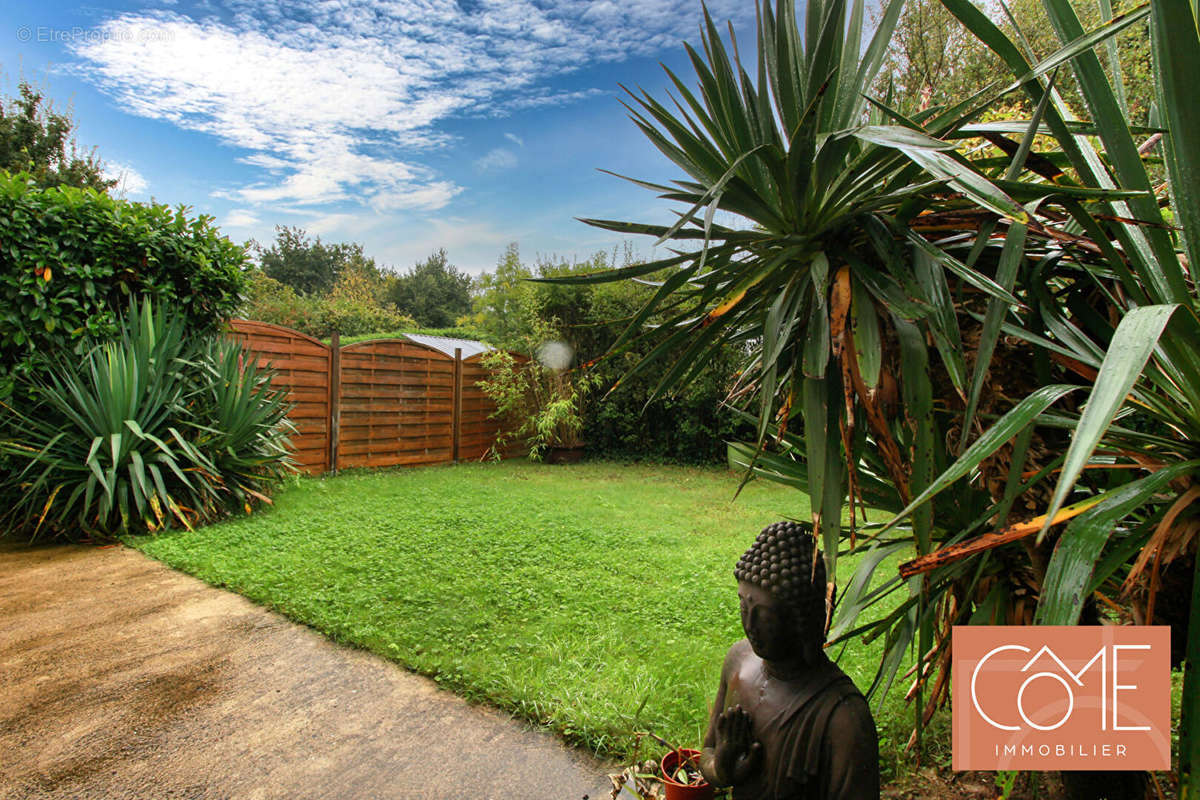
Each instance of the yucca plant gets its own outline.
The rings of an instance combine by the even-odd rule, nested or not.
[[[867,96],[901,4],[889,3],[870,42],[861,48],[863,4],[828,0],[808,3],[802,30],[790,1],[759,9],[754,75],[741,66],[731,30],[732,59],[713,21],[705,15],[701,53],[687,48],[699,82],[698,92],[670,73],[678,98],[669,107],[646,94],[631,94],[631,118],[687,176],[669,186],[637,182],[684,206],[672,227],[588,219],[609,230],[652,235],[676,248],[663,260],[577,280],[614,280],[670,271],[617,348],[636,335],[654,336],[659,344],[635,370],[680,347],[685,355],[663,370],[660,392],[689,379],[719,346],[740,342],[752,354],[740,393],[758,423],[758,442],[744,457],[756,473],[806,490],[830,577],[840,550],[871,548],[840,598],[830,584],[831,637],[887,636],[885,656],[872,691],[887,690],[913,644],[918,657],[910,693],[919,709],[915,734],[949,692],[949,627],[972,621],[1031,622],[1046,571],[1043,557],[1017,534],[1081,515],[1045,489],[1047,478],[1063,465],[1070,426],[1032,426],[1051,411],[1069,419],[1076,385],[1044,385],[1067,371],[1043,337],[1045,310],[1035,289],[1056,285],[1066,250],[1073,270],[1107,263],[1109,240],[1080,235],[1078,221],[1121,215],[1126,204],[1154,205],[1142,185],[1122,189],[1092,176],[1104,163],[1079,135],[1095,132],[1063,117],[1053,92],[1053,71],[1147,14],[1146,8],[1074,36],[1040,65],[1022,61],[1013,83],[909,119]],[[973,121],[992,101],[1017,88],[1030,94],[1033,118],[997,126]],[[1037,133],[1062,134],[1087,173],[1066,175],[1055,161],[1030,153]],[[1019,134],[1002,160],[969,161],[955,144],[985,134]],[[979,558],[953,559],[932,552],[997,528],[1010,548],[978,548]],[[865,505],[899,513],[887,528],[856,537],[855,511]],[[901,576],[872,587],[874,572],[887,556],[914,550],[919,560]],[[896,590],[906,595],[884,619],[860,624],[860,613]],[[1122,233],[1139,244],[1148,234],[1137,224]],[[667,322],[646,333],[641,326],[656,313]],[[716,211],[740,218],[737,224],[718,225]]]
[[[243,363],[237,345],[190,336],[184,319],[146,301],[134,303],[121,322],[119,339],[93,347],[82,359],[69,354],[55,355],[29,388],[36,403],[29,409],[9,409],[17,423],[0,447],[17,467],[3,479],[17,499],[0,520],[5,529],[30,536],[101,537],[156,530],[176,524],[191,527],[234,509],[250,509],[287,468],[285,407],[281,393],[271,389],[267,375]]]
[[[756,77],[751,75],[729,54],[713,21],[705,14],[702,55],[687,47],[699,80],[699,95],[668,71],[681,100],[673,110],[644,93],[632,94],[631,117],[661,151],[688,174],[671,187],[637,182],[689,207],[672,227],[587,219],[608,230],[652,235],[681,247],[672,257],[582,280],[634,278],[668,268],[671,272],[616,346],[641,333],[641,325],[656,312],[669,320],[655,332],[663,341],[634,370],[650,364],[665,351],[685,346],[684,355],[663,373],[660,392],[698,373],[709,355],[730,342],[748,342],[755,358],[748,368],[761,441],[779,413],[784,429],[793,414],[803,421],[809,490],[830,576],[839,547],[845,496],[858,497],[856,469],[846,470],[843,449],[857,454],[868,429],[880,452],[879,474],[907,499],[921,475],[911,477],[900,451],[916,445],[926,463],[917,472],[933,476],[932,444],[901,439],[925,436],[932,392],[927,372],[926,335],[935,343],[956,385],[965,387],[966,371],[960,336],[949,301],[951,280],[982,296],[1018,302],[991,277],[962,263],[924,237],[914,223],[938,197],[948,207],[1028,219],[1020,204],[968,166],[939,138],[964,123],[961,107],[930,116],[923,124],[889,118],[866,100],[901,4],[891,2],[868,46],[860,52],[864,3],[818,2],[808,4],[806,29],[800,30],[791,1],[759,8]],[[897,380],[914,396],[897,432],[886,408],[896,398]],[[737,228],[714,223],[718,209],[742,218]],[[907,349],[903,359],[888,345]]]
[[[1200,504],[1200,302],[1195,273],[1200,227],[1200,113],[1186,84],[1200,73],[1200,36],[1195,6],[1183,0],[1156,0],[1132,13],[1150,16],[1158,102],[1150,117],[1159,130],[1133,130],[1125,118],[1119,64],[1110,83],[1095,52],[1080,52],[1071,63],[1092,119],[1075,125],[1058,97],[1045,111],[1055,147],[1044,157],[1067,166],[1071,178],[1085,186],[1137,191],[1127,198],[1068,208],[1072,225],[1067,232],[1091,253],[1082,259],[1066,243],[1056,256],[1070,266],[1034,293],[1040,312],[1034,343],[1069,367],[1088,395],[1082,414],[1041,416],[1040,423],[1060,426],[1071,438],[1044,515],[1022,533],[1042,545],[1072,498],[1075,518],[1061,533],[1045,568],[1044,589],[1038,601],[1037,622],[1072,625],[1095,602],[1137,622],[1169,621],[1186,642],[1180,749],[1181,797],[1200,797],[1200,677],[1193,668],[1200,658],[1200,581],[1196,580]],[[947,7],[1019,75],[1030,68],[1020,42],[1011,41],[965,0],[942,0]],[[1082,27],[1069,0],[1044,0],[1044,7],[1062,42],[1081,36]],[[1167,182],[1155,188],[1144,158],[1161,137]],[[984,542],[959,544],[931,557],[926,566],[979,552]],[[1101,481],[1088,478],[1102,471],[1116,477]]]
[[[1199,300],[1189,254],[1200,231],[1195,222],[1198,181],[1192,103],[1181,89],[1181,77],[1200,70],[1200,41],[1192,8],[1185,3],[1159,3],[1134,10],[1125,21],[1152,14],[1159,97],[1155,129],[1132,130],[1121,113],[1120,80],[1109,83],[1095,54],[1075,47],[1097,35],[1084,32],[1069,1],[1045,3],[1074,68],[1094,119],[1077,123],[1050,86],[1026,80],[1037,71],[1022,51],[970,3],[945,0],[945,6],[1006,61],[1039,106],[1035,119],[961,128],[955,135],[1022,133],[1024,144],[1035,132],[1049,136],[1048,149],[1034,154],[1044,181],[1091,190],[1089,202],[1063,202],[1061,219],[1038,221],[1055,235],[1039,245],[1025,240],[1020,258],[1037,269],[1017,291],[1026,304],[991,317],[983,342],[993,342],[1000,330],[1033,346],[1040,382],[1049,381],[1048,360],[1056,362],[1056,377],[1074,381],[1042,386],[1018,402],[882,530],[883,534],[992,458],[1018,434],[1016,449],[1027,448],[1034,429],[1060,432],[1063,452],[1043,468],[1012,471],[1001,502],[1007,503],[1023,485],[1037,513],[1004,526],[966,527],[937,542],[938,549],[901,567],[902,577],[924,575],[930,587],[959,584],[961,575],[973,575],[972,592],[945,592],[946,620],[1014,621],[1002,612],[1003,600],[978,577],[1017,546],[1024,550],[1037,579],[1017,620],[1059,625],[1097,619],[1101,613],[1137,623],[1170,622],[1185,639],[1188,666],[1200,656],[1200,637],[1189,622],[1200,606],[1194,574],[1197,547],[1200,453]],[[1197,675],[1190,668],[1185,674],[1181,746],[1184,796],[1197,794]],[[1162,136],[1168,183],[1154,190],[1144,158]],[[1058,402],[1073,393],[1086,400],[1081,414]],[[1025,230],[1009,225],[1006,244]],[[937,650],[921,651],[923,665],[938,655]],[[1175,213],[1165,219],[1158,209],[1166,204]],[[969,427],[973,410],[969,402],[963,427]]]
[[[286,416],[289,409],[286,391],[272,386],[270,371],[259,368],[236,341],[228,337],[210,337],[203,347],[199,361],[202,368],[196,379],[199,391],[190,426],[195,432],[197,450],[208,455],[219,481],[221,504],[229,511],[243,510],[248,514],[258,502],[270,502],[264,491],[289,472],[292,464],[289,436],[294,430]]]

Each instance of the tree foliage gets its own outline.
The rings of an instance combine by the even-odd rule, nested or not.
[[[377,271],[373,259],[364,257],[362,244],[354,243],[323,243],[319,236],[313,239],[302,229],[296,227],[276,226],[276,241],[268,248],[256,246],[261,269],[268,276],[302,294],[319,294],[328,292],[334,285],[343,271],[349,268]]]
[[[64,351],[80,353],[87,343],[115,334],[117,317],[132,297],[151,297],[174,310],[194,332],[211,331],[230,316],[240,302],[246,251],[219,234],[210,216],[189,216],[186,208],[132,203],[93,190],[64,186],[43,189],[32,176],[0,174],[0,378],[31,370],[38,359]]]
[[[68,115],[56,112],[40,92],[24,81],[19,84],[19,97],[0,99],[0,170],[29,173],[40,188],[66,185],[106,192],[115,186],[117,181],[103,177],[103,164],[94,153],[81,153],[73,135],[76,125]]]
[[[475,284],[474,311],[469,320],[487,341],[501,348],[514,350],[536,361],[539,348],[548,341],[564,343],[578,371],[586,374],[587,391],[572,396],[582,415],[583,426],[579,434],[591,455],[614,458],[645,459],[683,463],[714,463],[725,459],[725,441],[750,437],[753,431],[724,411],[722,404],[735,380],[735,368],[740,355],[732,349],[721,352],[691,386],[652,400],[655,381],[648,375],[634,375],[618,381],[631,365],[648,352],[646,346],[605,358],[627,324],[654,291],[649,286],[632,282],[566,285],[547,280],[589,274],[619,264],[629,266],[638,262],[631,248],[597,253],[578,263],[544,257],[532,266],[522,263],[518,247],[512,243],[498,261],[496,271],[481,275]]]
[[[416,329],[420,326],[414,319],[401,313],[390,303],[380,299],[385,289],[384,282],[368,270],[346,269],[341,275],[330,291],[324,294],[304,295],[258,270],[249,272],[245,299],[238,313],[242,317],[292,328],[317,338],[326,339],[336,332],[342,336],[359,336]]]
[[[434,328],[444,328],[453,326],[459,317],[471,313],[471,277],[449,263],[445,249],[440,249],[389,282],[388,297],[401,312],[414,318],[422,326]]]
[[[919,108],[937,105],[969,96],[994,80],[996,61],[987,48],[979,42],[945,9],[940,0],[906,0],[890,43],[884,66],[876,83],[876,92],[881,98],[890,91],[894,93],[892,101],[897,107],[910,112]]]
[[[482,273],[474,283],[472,289],[472,313],[469,321],[482,332],[487,340],[499,347],[510,348],[518,346],[522,336],[529,328],[529,310],[534,302],[532,296],[537,290],[529,281],[533,276],[532,270],[521,262],[518,244],[510,243],[499,259],[495,271]]]
[[[243,317],[293,328],[319,338],[327,338],[336,332],[343,336],[358,336],[419,328],[419,322],[397,309],[389,296],[397,277],[380,269],[373,258],[366,256],[361,243],[324,243],[319,237],[312,239],[302,229],[279,226],[275,243],[268,249],[258,247],[261,269],[251,271],[246,299],[239,312]]]
[[[880,98],[893,91],[892,104],[909,114],[927,107],[956,103],[1003,80],[1007,70],[1003,60],[978,38],[939,0],[906,0],[874,91]],[[1120,74],[1125,107],[1131,123],[1145,125],[1154,99],[1153,73],[1148,23],[1143,21],[1120,33],[1103,52],[1104,71],[1111,80]],[[1000,32],[1027,49],[1026,55],[1033,64],[1053,54],[1062,44],[1040,0],[1013,0],[1004,7],[974,2],[980,13],[988,13]],[[1078,117],[1091,117],[1073,72],[1063,70],[1056,84],[1065,101]],[[1101,4],[1088,0],[1072,0],[1073,8],[1086,30],[1094,30],[1105,22]],[[1033,107],[1019,94],[987,112],[988,118],[1027,114]],[[1111,3],[1113,15],[1125,14],[1139,4],[1133,0],[1119,0]],[[1120,71],[1113,71],[1112,56],[1120,62]]]
[[[1155,81],[1148,20],[1143,20],[1120,33],[1096,49],[1104,75],[1114,88],[1117,101],[1129,123],[1133,125],[1148,125],[1150,110],[1155,101]],[[1036,63],[1048,58],[1063,45],[1045,5],[1039,0],[1016,0],[1011,5],[1016,24],[1006,18],[1001,26],[1002,31],[1015,41],[1025,40],[1030,50],[1029,61]],[[1072,12],[1084,30],[1097,30],[1105,22],[1104,5],[1110,5],[1113,18],[1131,12],[1142,4],[1134,0],[1115,0],[1111,3],[1088,0],[1071,0]],[[1088,99],[1072,69],[1062,70],[1056,85],[1073,112],[1082,119],[1095,118]]]

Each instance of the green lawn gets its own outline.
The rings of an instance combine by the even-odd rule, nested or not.
[[[336,478],[302,479],[278,495],[275,509],[201,529],[130,540],[130,544],[175,567],[246,596],[343,641],[377,652],[471,698],[483,700],[553,728],[569,740],[608,755],[626,756],[634,730],[647,728],[678,743],[695,744],[702,736],[724,652],[741,635],[732,565],[762,527],[783,517],[807,517],[807,502],[800,492],[761,482],[752,484],[733,502],[737,478],[724,470],[598,463],[561,467],[514,462],[345,474]],[[885,771],[894,765],[900,732],[901,698],[891,696],[880,721]],[[850,648],[841,665],[865,690],[879,659],[879,643]]]

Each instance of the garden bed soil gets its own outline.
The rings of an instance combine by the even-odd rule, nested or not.
[[[993,800],[1004,795],[995,782],[995,772],[954,772],[948,768],[938,769],[925,767],[883,789],[881,800]],[[1019,775],[1008,796],[1009,800],[1068,800],[1059,772],[1024,772]],[[1162,800],[1176,800],[1177,796],[1167,774],[1157,773],[1159,791],[1151,786],[1144,797]],[[1119,779],[1130,773],[1094,773],[1103,782],[1109,774]],[[1114,800],[1121,795],[1113,795]]]
[[[235,594],[215,589],[123,547],[23,547],[0,544],[0,798],[413,798],[598,798],[610,768],[501,713],[472,705],[371,654],[342,647]]]

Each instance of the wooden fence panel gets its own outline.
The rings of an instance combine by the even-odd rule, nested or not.
[[[495,405],[477,385],[488,377],[488,371],[479,364],[480,357],[476,356],[462,361],[462,390],[459,444],[460,460],[480,460],[487,455],[500,431],[500,425],[498,420],[490,418],[495,409]]]
[[[489,377],[490,373],[481,363],[482,355],[475,355],[462,361],[462,391],[460,425],[460,460],[481,460],[488,455],[502,430],[502,421],[491,417],[497,407],[478,385]],[[527,450],[523,442],[512,441],[499,453],[503,458],[526,454]]]
[[[372,467],[445,463],[453,459],[454,360],[438,351],[406,340],[392,339],[362,342],[341,348],[340,422],[338,436],[338,467]]]
[[[258,365],[275,369],[274,386],[288,388],[290,402],[294,405],[288,415],[297,429],[291,438],[295,459],[302,470],[318,475],[330,469],[330,429],[331,403],[330,390],[331,349],[317,340],[294,330],[266,323],[236,320],[230,323],[232,335],[254,356]]]
[[[291,439],[297,465],[312,475],[347,467],[374,467],[447,463],[456,460],[479,460],[490,454],[502,423],[490,417],[496,407],[477,385],[489,376],[478,355],[462,360],[406,339],[374,340],[340,347],[335,335],[332,347],[295,330],[260,322],[235,320],[230,323],[231,333],[260,364],[275,369],[275,385],[287,389],[292,408],[288,415],[296,429]],[[501,456],[524,455],[523,444],[511,442]]]

